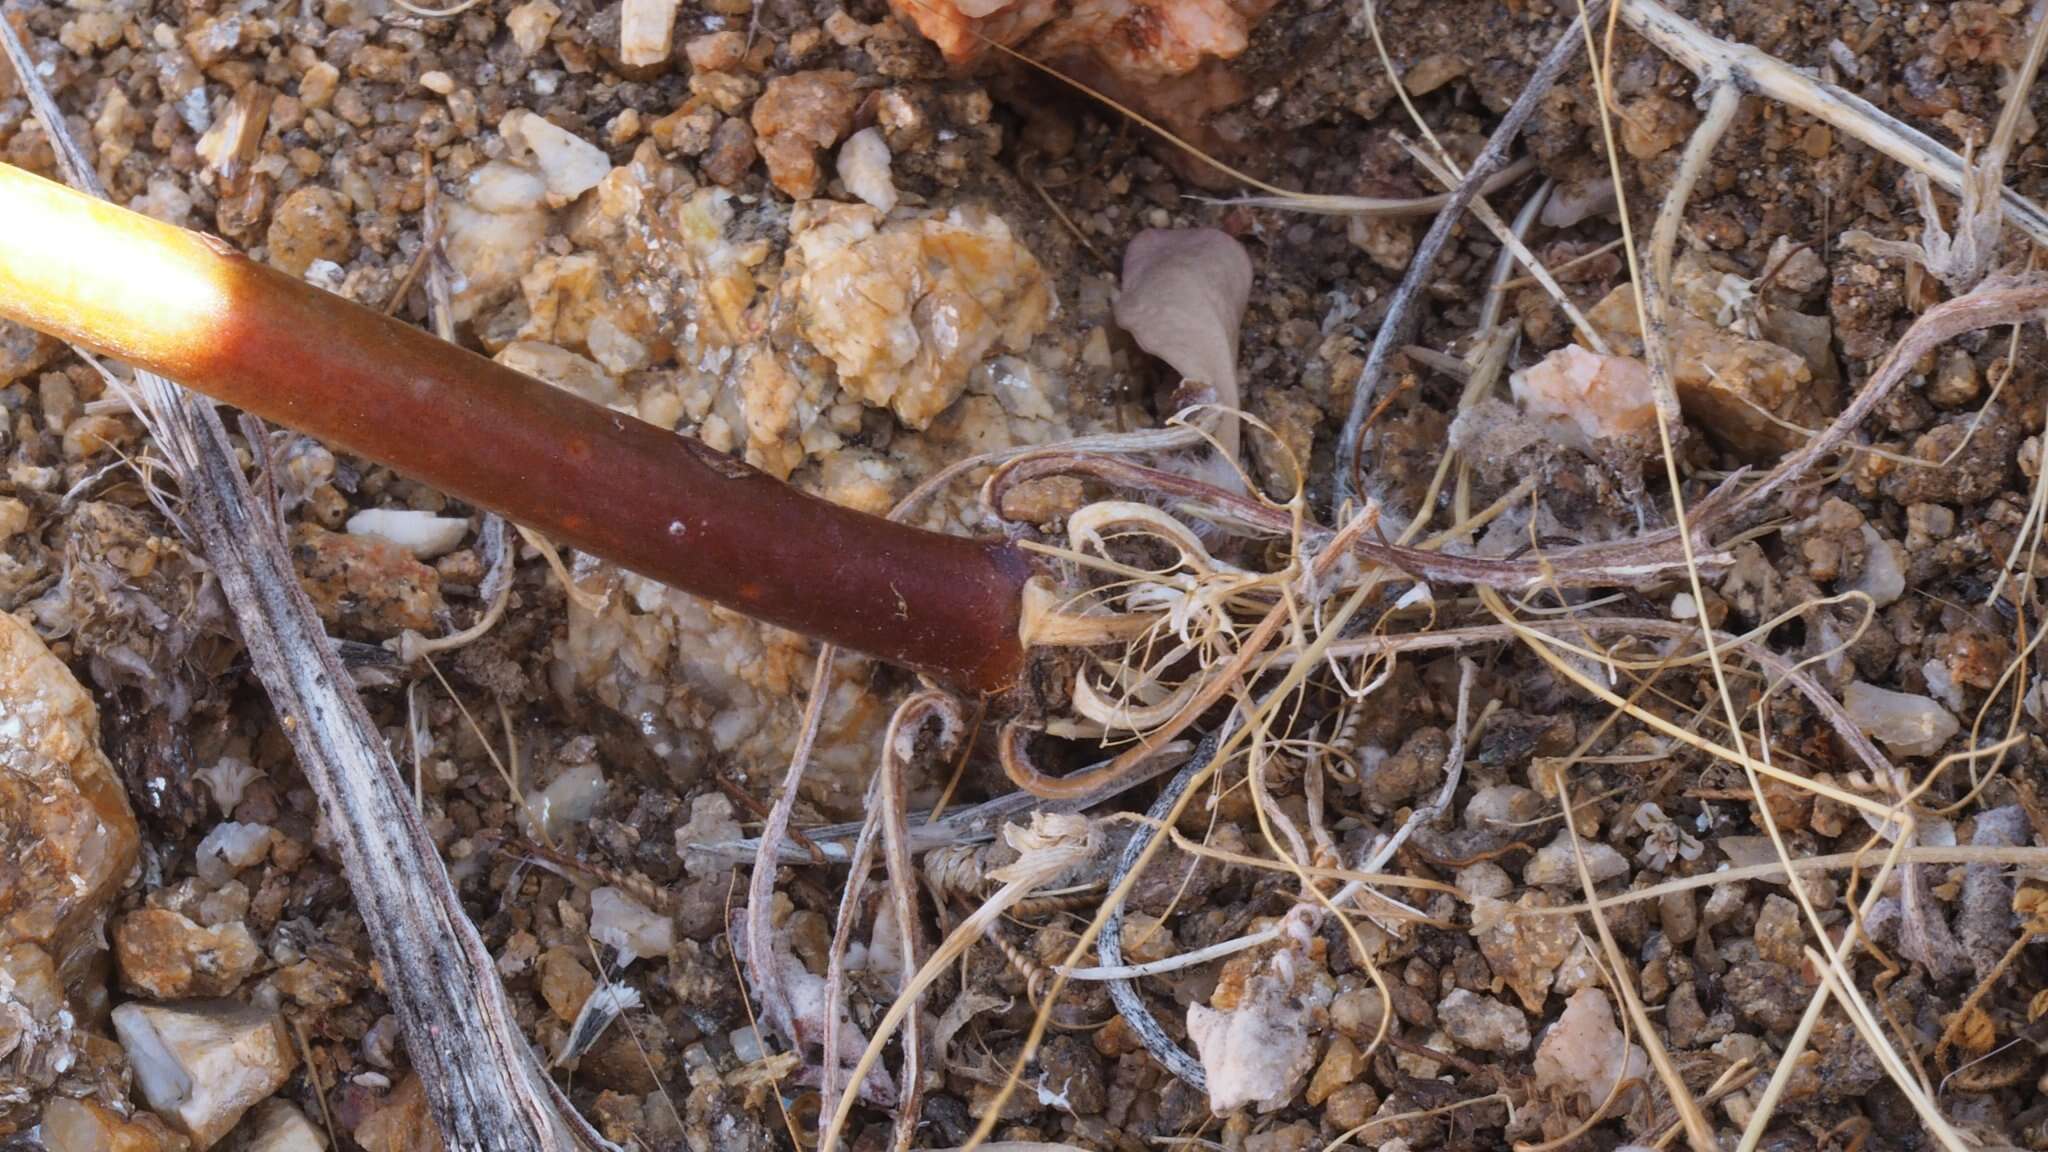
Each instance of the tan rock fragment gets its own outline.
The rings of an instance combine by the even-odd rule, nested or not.
[[[256,940],[245,925],[238,921],[206,928],[170,909],[144,908],[118,918],[113,925],[114,953],[122,985],[131,991],[157,1000],[222,996],[234,990],[252,971],[262,956]]]
[[[325,1152],[328,1146],[327,1137],[300,1109],[284,1099],[272,1098],[259,1105],[237,1126],[228,1143],[230,1152]]]
[[[495,160],[470,174],[459,198],[452,198],[443,205],[444,251],[457,275],[452,304],[456,321],[466,321],[504,298],[519,282],[548,231],[549,221],[545,208],[547,189],[545,178],[533,168]]]
[[[1803,443],[1803,434],[1790,427],[1817,428],[1827,417],[1812,385],[1813,375],[1802,355],[1783,347],[1743,336],[1676,307],[1669,314],[1668,352],[1676,391],[1684,414],[1737,454],[1752,459],[1770,459]],[[1641,358],[1642,344],[1632,287],[1623,283],[1587,313],[1587,319],[1616,352]]]
[[[0,319],[0,388],[12,384],[39,370],[62,349],[60,342],[35,330]]]
[[[356,1142],[367,1152],[442,1152],[443,1143],[428,1108],[423,1088],[416,1075],[409,1075],[389,1095],[382,1106],[359,1123],[352,1134]]]
[[[284,199],[273,215],[267,236],[269,259],[272,265],[295,276],[303,275],[315,260],[325,260],[338,264],[346,262],[354,250],[355,233],[350,200],[337,191],[317,186],[306,186],[296,190]]]
[[[529,58],[535,55],[546,42],[562,11],[560,7],[549,0],[531,0],[512,9],[506,16],[506,24],[521,55]]]
[[[94,1100],[58,1097],[50,1100],[43,1110],[39,1125],[43,1147],[49,1152],[164,1152],[185,1146],[185,1141],[166,1130],[161,1123],[146,1113],[127,1119]]]
[[[535,162],[545,182],[549,203],[557,207],[567,204],[597,185],[611,169],[610,160],[602,149],[533,112],[516,109],[507,113],[501,125],[501,134],[510,139],[516,139],[532,151]]]
[[[397,546],[375,537],[332,533],[311,524],[301,524],[294,533],[293,556],[302,583],[326,623],[351,625],[373,634],[388,635],[406,629],[421,631],[430,627],[441,604],[438,572]]]
[[[211,1000],[159,1005],[131,1002],[115,1008],[112,1022],[128,1055],[138,1086],[152,1110],[204,1150],[223,1138],[248,1111],[283,1085],[296,1066],[296,1058],[282,1018],[277,1013],[230,1001]]]
[[[867,206],[821,205],[799,215],[792,228],[794,247],[802,262],[794,284],[799,331],[837,366],[842,388],[870,406],[891,408],[907,427],[923,429],[961,395],[969,372],[996,345],[1021,351],[1048,321],[1054,303],[1042,267],[997,215],[956,208],[946,216],[883,223],[880,214]]]
[[[199,140],[196,150],[220,179],[223,188],[236,186],[252,160],[268,124],[269,112],[276,93],[261,84],[247,83],[237,90],[227,109]]]
[[[31,1122],[39,1105],[49,1099],[60,1078],[87,1085],[97,1076],[120,1077],[119,1047],[84,1030],[68,999],[53,959],[41,948],[29,942],[0,946],[0,1133],[11,1133]]]
[[[126,881],[138,856],[138,831],[126,797],[98,743],[98,718],[92,701],[67,668],[51,654],[34,631],[13,615],[0,611],[0,861],[0,947],[21,941],[46,948],[67,974],[75,972],[98,946],[105,907]]]
[[[756,135],[756,145],[767,164],[771,181],[783,192],[801,201],[817,194],[821,179],[818,151],[836,144],[850,129],[861,98],[854,73],[842,70],[818,70],[791,74],[771,79],[751,110],[750,120]]]
[[[1559,1020],[1548,1030],[1537,1050],[1533,1067],[1537,1088],[1555,1088],[1578,1092],[1595,1105],[1603,1102],[1619,1079],[1644,1077],[1650,1072],[1644,1050],[1627,1041],[1617,1024],[1607,994],[1596,988],[1584,988],[1571,995]]]
[[[1525,412],[1559,442],[1587,451],[1602,442],[1638,438],[1655,432],[1656,413],[1647,366],[1634,357],[1597,354],[1575,345],[1566,345],[1525,370],[1515,372],[1510,379],[1512,393]]]
[[[1243,995],[1226,1009],[1196,1003],[1187,1010],[1187,1033],[1207,1074],[1211,1111],[1220,1115],[1252,1103],[1262,1112],[1283,1108],[1306,1081],[1315,1065],[1315,1048],[1308,1031],[1307,1013],[1300,1000],[1290,995],[1290,982],[1275,974],[1258,973],[1244,985]]]
[[[629,67],[651,67],[667,61],[671,56],[676,16],[679,0],[623,0],[620,17],[621,27],[620,60]]]
[[[617,382],[598,365],[589,359],[548,343],[518,339],[504,348],[493,358],[500,364],[600,404],[611,404],[621,400],[623,394]]]
[[[1528,892],[1516,903],[1483,897],[1473,900],[1472,929],[1482,953],[1495,975],[1513,989],[1528,1012],[1539,1013],[1560,967],[1570,955],[1577,937],[1568,917],[1525,915],[1526,910],[1549,906],[1550,901],[1542,892]]]

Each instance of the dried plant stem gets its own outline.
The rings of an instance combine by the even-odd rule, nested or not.
[[[1029,729],[1014,721],[999,736],[999,750],[1006,775],[1020,788],[1043,799],[1060,800],[1098,791],[1130,776],[1150,757],[1159,743],[1173,739],[1241,682],[1260,654],[1275,640],[1290,619],[1284,601],[1266,614],[1219,669],[1206,674],[1200,686],[1172,716],[1152,733],[1147,741],[1118,756],[1108,764],[1064,777],[1052,777],[1038,770],[1028,754]],[[1306,566],[1301,579],[1310,584],[1327,577],[1340,559],[1378,522],[1378,506],[1369,504]],[[1324,636],[1320,642],[1327,643],[1333,636]]]
[[[491,956],[468,918],[384,740],[351,686],[263,506],[249,486],[215,408],[152,372],[138,371],[135,385],[145,418],[181,479],[188,522],[196,533],[234,615],[256,677],[263,684],[331,830],[432,1114],[450,1149],[567,1152],[612,1148],[570,1106],[517,1026]],[[102,196],[93,168],[72,140],[20,36],[0,13],[0,41],[71,181]],[[0,251],[33,225],[1,208]],[[90,259],[109,259],[117,270],[131,270],[120,252],[90,257],[73,250],[58,255],[59,267]],[[78,207],[95,208],[95,201],[37,181]],[[0,311],[8,297],[8,258],[0,255]],[[18,177],[0,165],[0,186]]]
[[[1389,543],[1375,534],[1354,533],[1345,538],[1345,547],[1361,558],[1431,583],[1482,586],[1517,592],[1549,588],[1633,586],[1662,577],[1685,564],[1676,532],[1666,529],[1621,542],[1592,544],[1548,551],[1540,561],[1452,554]],[[987,498],[997,509],[1009,490],[1023,481],[1057,475],[1078,475],[1181,504],[1187,509],[1256,533],[1284,537],[1296,531],[1295,517],[1287,508],[1236,495],[1184,475],[1093,454],[1060,454],[1020,459],[999,467],[984,487]],[[1698,504],[1697,540],[1729,500],[1725,487]],[[1300,529],[1307,546],[1322,550],[1333,539],[1330,528],[1305,523]],[[1724,563],[1732,558],[1717,552],[1698,556],[1703,563]]]
[[[1656,0],[1620,0],[1620,17],[1636,32],[1703,80],[1725,75],[1742,88],[1807,113],[1914,171],[1955,195],[1962,195],[1965,178],[1964,161],[1944,145],[1849,92],[1816,80],[1752,46],[1726,41],[1710,34]],[[2011,221],[2038,243],[2048,244],[2048,212],[2009,189],[2001,189],[2003,207]]]
[[[1463,176],[1420,243],[1389,304],[1354,390],[1350,410],[1336,448],[1336,476],[1331,506],[1340,512],[1359,490],[1360,442],[1367,415],[1380,398],[1381,382],[1395,350],[1408,343],[1416,323],[1413,306],[1453,230],[1485,180],[1506,162],[1508,152],[1526,121],[1574,57],[1579,24],[1576,20],[1555,42],[1515,102],[1503,116],[1483,150]]]
[[[1102,969],[1123,967],[1122,936],[1126,879],[1134,874],[1163,821],[1178,806],[1196,778],[1210,771],[1224,732],[1220,728],[1202,741],[1195,753],[1161,791],[1123,851],[1108,883],[1113,895],[1105,904],[1105,914],[1096,945]],[[1191,1056],[1167,1035],[1145,1001],[1132,978],[1110,979],[1107,990],[1118,1012],[1160,1066],[1199,1091],[1207,1093],[1207,1076],[1200,1062]],[[1068,971],[1069,979],[1079,974]]]
[[[751,615],[987,692],[1009,687],[1023,666],[1017,604],[1029,565],[1010,545],[920,531],[810,497],[696,441],[612,412],[239,256],[215,242],[63,189],[13,167],[0,170],[0,315],[185,383],[230,404],[385,464],[562,541]]]
[[[798,791],[822,726],[823,714],[829,696],[836,649],[827,643],[818,654],[796,744],[783,777],[781,789],[764,823],[747,889],[748,903],[742,915],[741,945],[734,952],[745,961],[748,977],[759,1003],[762,1022],[777,1033],[801,1044],[796,1012],[774,948],[771,915],[778,852],[787,834]],[[827,1062],[837,1062],[837,1049],[827,1053]],[[828,1006],[828,1018],[837,1012],[836,1006]]]
[[[1825,983],[1814,997],[1767,1088],[1762,1103],[1774,1106],[1808,1036],[1830,993],[1841,997],[1842,1007],[1859,1029],[1902,1093],[1912,1101],[1931,1131],[1950,1149],[1960,1149],[1946,1121],[1918,1083],[1908,1075],[1897,1054],[1886,1041],[1853,983],[1853,976],[1844,957],[1855,945],[1857,932],[1874,903],[1896,859],[1898,850],[1910,841],[1910,816],[1903,813],[1904,800],[1901,814],[1908,830],[1895,837],[1885,865],[1859,913],[1846,928],[1840,945],[1833,942],[1803,883],[1793,882],[1787,886],[1820,940],[1825,956],[1823,963]],[[1781,862],[1789,868],[1793,859],[1752,764],[1743,764],[1755,799],[1755,809]],[[1745,1132],[1740,1152],[1750,1152],[1761,1138],[1771,1110],[1760,1106]],[[1758,712],[1759,748],[1765,764],[1772,757],[1765,712]]]
[[[863,907],[867,877],[872,865],[876,835],[879,830],[881,777],[879,772],[871,782],[867,794],[868,815],[853,846],[833,937],[829,949],[823,997],[825,1015],[822,1037],[822,1060],[819,1093],[822,1100],[834,1099],[840,1090],[843,1065],[839,1053],[846,1012],[845,989],[845,958]],[[826,1117],[819,1115],[819,1134],[822,1139]]]
[[[1655,283],[1662,292],[1668,292],[1671,284],[1674,253],[1686,206],[1716,146],[1731,125],[1740,103],[1741,90],[1728,75],[1716,72],[1703,79],[1703,84],[1711,89],[1707,111],[1688,142],[1652,230],[1651,243],[1651,267]]]
[[[1060,967],[1055,969],[1053,981],[1001,1088],[989,1102],[970,1139],[970,1146],[989,1138],[1018,1083],[1023,1069],[1035,1056],[1051,1020],[1050,1007],[1068,982],[1063,970],[1074,967],[1094,944],[1111,905],[1127,898],[1134,881],[1159,848],[1160,841],[1155,837],[1141,852],[1127,877],[1111,891],[1104,905],[1077,938]],[[1303,687],[1311,668],[1318,666],[1329,643],[1344,630],[1372,590],[1370,582],[1352,591],[1315,637],[1306,644],[1301,662],[1287,670],[1260,706],[1251,709],[1244,728],[1231,733],[1219,747],[1214,761],[1191,781],[1188,789],[1161,821],[1169,826],[1177,821],[1197,786],[1220,764],[1235,754],[1248,728],[1271,722],[1271,712]],[[1329,570],[1347,550],[1343,541],[1376,523],[1376,509],[1369,507],[1357,515],[1338,534],[1331,547],[1314,557],[1297,578],[1310,587],[1329,577]],[[1244,669],[1233,662],[1221,677],[1235,681]],[[1284,615],[1284,604],[1271,610],[1262,626]]]
[[[1989,278],[1972,291],[1934,306],[1915,321],[1853,399],[1829,425],[1783,459],[1756,484],[1740,492],[1717,516],[1736,517],[1769,507],[1771,499],[1786,486],[1806,475],[1834,448],[1848,439],[1928,352],[1965,333],[1998,326],[2048,319],[2048,274],[2026,273],[2017,276]]]
[[[923,936],[916,897],[917,878],[908,843],[904,774],[920,731],[932,720],[940,725],[939,747],[949,751],[963,734],[963,718],[954,699],[942,691],[925,690],[911,696],[897,709],[885,734],[880,767],[880,817],[885,867],[889,883],[890,907],[896,919],[901,947],[899,998],[908,1001],[904,1032],[901,1089],[893,1143],[896,1152],[907,1152],[920,1122],[924,1056],[921,992],[912,985],[922,964]]]
[[[1718,1152],[1711,1128],[1656,1033],[1628,974],[1628,963],[1612,933],[1584,855],[1583,846],[1576,827],[1576,818],[1568,813],[1563,823],[1569,836],[1575,865],[1584,891],[1588,907],[1628,1016],[1634,1021],[1648,1055],[1676,1109],[1694,1152]],[[1570,793],[1561,768],[1555,775],[1556,792],[1568,805]]]

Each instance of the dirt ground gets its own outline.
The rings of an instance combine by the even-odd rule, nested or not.
[[[1125,901],[1124,958],[1140,965],[1219,944],[1229,954],[1136,981],[1165,1035],[1207,1068],[1208,1094],[1164,1066],[1101,979],[1048,992],[1158,784],[1094,809],[1094,854],[1066,893],[1014,907],[924,993],[927,1066],[910,1148],[958,1148],[1003,1096],[992,1148],[1102,1150],[1684,1146],[1674,1076],[1727,1149],[1762,1107],[1771,1151],[2048,1147],[2048,954],[2025,944],[2048,915],[2039,633],[2044,334],[2033,323],[1970,331],[1922,357],[1829,462],[1717,537],[1696,596],[1683,571],[1509,594],[1527,620],[1621,617],[1650,623],[1551,663],[1511,637],[1354,668],[1386,681],[1359,701],[1318,675],[1270,781],[1226,765]],[[582,0],[483,0],[440,14],[391,0],[83,0],[7,10],[116,201],[197,231],[633,416],[673,428],[828,498],[880,513],[941,468],[972,453],[1159,426],[1189,394],[1114,321],[1123,251],[1142,230],[1214,228],[1240,243],[1254,271],[1238,352],[1251,479],[1282,501],[1304,461],[1308,509],[1327,513],[1338,439],[1372,338],[1432,216],[1328,216],[1231,202],[1247,189],[1212,160],[1289,191],[1410,199],[1442,190],[1408,148],[1418,136],[1357,3],[1216,4],[1252,28],[1244,51],[1171,77],[1094,39],[1082,4],[1018,46],[1180,132],[1203,160],[1057,78],[971,41],[960,64],[875,0],[685,3],[658,61],[622,55],[623,6]],[[733,940],[756,836],[796,741],[814,646],[602,563],[519,535],[503,613],[471,641],[413,660],[400,639],[457,634],[492,608],[488,527],[477,509],[285,430],[244,433],[245,460],[272,485],[294,560],[408,778],[526,1032],[574,1103],[609,1141],[650,1151],[745,1152],[817,1145],[820,1054],[761,1022]],[[55,934],[24,919],[65,872],[0,879],[0,1147],[142,1152],[191,1146],[420,1152],[440,1146],[339,860],[142,423],[89,363],[0,321],[0,600],[90,692],[110,777],[136,815],[135,863]],[[1919,242],[1923,216],[1901,166],[1806,113],[1748,94],[1692,196],[1677,243],[1683,495],[1695,505],[1741,468],[1756,477],[1844,409],[1918,318],[1962,290],[1851,235]],[[1516,560],[1670,526],[1663,456],[1600,423],[1596,398],[1574,392],[1555,424],[1533,396],[1576,337],[1561,301],[1518,267],[1489,311],[1499,240],[1468,216],[1420,290],[1420,324],[1372,416],[1369,483],[1390,539],[1426,510],[1432,533],[1500,500],[1509,511],[1451,551]],[[1957,151],[1986,148],[2030,47],[2024,3],[1729,0],[1675,6],[1702,27],[1833,83]],[[1488,197],[1505,219],[1551,183],[1527,244],[1617,354],[1642,353],[1599,99],[1583,62],[1540,102],[1517,151],[1533,169]],[[1384,0],[1373,15],[1414,109],[1455,158],[1473,157],[1573,12],[1548,0]],[[1699,742],[1732,741],[1708,664],[1656,667],[1700,615],[1810,678],[1916,787],[1919,856],[1864,905],[1889,844],[1851,799],[1894,796],[1824,710],[1744,654],[1731,674],[1748,746],[1831,793],[1749,775]],[[253,1087],[217,1130],[147,1104],[113,1011],[226,1000],[269,1030],[213,1073]],[[1702,114],[1692,73],[1624,28],[1610,58],[1620,191],[1640,244]],[[840,660],[793,826],[815,831],[862,817],[886,722],[915,679],[852,656]],[[1454,762],[1463,780],[1390,859],[1407,914],[1314,915],[1257,793],[1321,842],[1295,863],[1349,869],[1433,799]],[[775,879],[777,961],[823,989],[848,872],[798,840]],[[903,935],[878,881],[859,905],[840,997],[850,1028],[867,1037],[896,999]],[[1016,854],[981,837],[928,852],[919,906],[928,946],[991,894]],[[968,806],[1008,793],[989,715],[968,753],[908,765],[909,807]],[[1803,883],[1829,939],[1862,938],[1846,959],[1885,1051],[1838,1005],[1803,1023],[1829,968],[1769,839],[1797,858],[1842,858]],[[1064,539],[1058,524],[1095,490],[1071,481],[1004,523],[962,482],[929,507],[927,526]],[[0,843],[27,861],[53,835],[31,815],[52,801],[4,753],[15,721],[0,708]],[[54,176],[54,154],[14,76],[0,63],[0,160]],[[2014,194],[2048,200],[2048,94],[2031,92],[2003,176]],[[1422,598],[1437,630],[1495,623],[1476,593],[1439,585]],[[1492,316],[1517,383],[1463,396]],[[897,292],[971,296],[953,342]],[[380,508],[429,514],[436,539],[393,538],[357,516]],[[889,1147],[896,1111],[856,1108],[844,1147]],[[1278,544],[1212,538],[1220,557],[1270,567]],[[883,363],[884,328],[925,338],[927,360]],[[1463,496],[1433,482],[1449,450],[1472,465]],[[1583,677],[1666,719],[1661,728],[1588,692]],[[1406,629],[1394,591],[1359,633]],[[2033,250],[2009,227],[1999,265],[2030,267]],[[1544,913],[1585,899],[1581,863],[1604,917]],[[1799,1066],[1765,1104],[1779,1056],[1796,1043]]]

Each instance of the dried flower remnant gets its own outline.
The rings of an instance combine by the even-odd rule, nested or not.
[[[1683,829],[1655,803],[1647,802],[1638,806],[1632,818],[1636,827],[1644,833],[1644,842],[1638,853],[1637,860],[1647,867],[1660,870],[1668,868],[1676,861],[1698,859],[1704,850],[1701,842]]]
[[[1240,407],[1238,368],[1239,336],[1253,281],[1251,260],[1238,240],[1216,229],[1148,229],[1135,236],[1126,248],[1120,289],[1114,308],[1115,321],[1148,352],[1170,364],[1189,384],[1197,386],[1201,400],[1232,409]],[[1236,418],[1226,417],[1221,431],[1227,457],[1236,460],[1239,435]]]

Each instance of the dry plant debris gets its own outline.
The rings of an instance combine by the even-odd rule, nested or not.
[[[688,435],[837,503],[956,533],[1001,532],[1041,565],[1025,614],[1039,662],[1023,697],[959,700],[528,533],[384,467],[250,420],[222,443],[265,505],[441,863],[547,1088],[612,1144],[650,1149],[1404,1149],[2045,1147],[2048,885],[2040,540],[2047,517],[2041,198],[2038,4],[1599,6],[1436,4],[673,3],[487,0],[441,13],[385,0],[332,0],[302,8],[29,6],[10,13],[109,195],[636,420]],[[0,324],[0,838],[21,867],[0,875],[0,1140],[66,1151],[439,1147],[432,1094],[290,725],[263,701],[162,429],[125,370]],[[54,175],[57,146],[0,71],[0,159]],[[1259,200],[1217,199],[1214,161],[1261,180]],[[1219,457],[1191,400],[1236,410]],[[1206,161],[1130,127],[1130,113],[1175,132]],[[1092,103],[1015,52],[1122,105]]]

